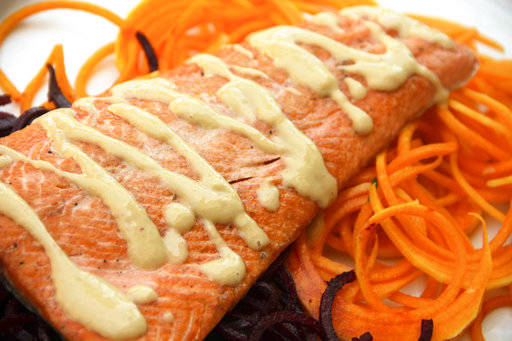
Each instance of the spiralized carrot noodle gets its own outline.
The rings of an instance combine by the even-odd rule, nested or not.
[[[444,32],[455,40],[472,48],[478,56],[481,69],[465,87],[451,94],[446,106],[433,108],[420,118],[403,128],[395,143],[380,153],[375,162],[347,183],[337,199],[296,243],[288,259],[288,267],[295,280],[298,293],[307,311],[317,318],[321,296],[328,280],[352,267],[323,255],[327,248],[343,254],[354,262],[357,281],[343,288],[336,297],[332,312],[332,323],[341,338],[350,339],[369,331],[375,339],[418,340],[422,319],[434,321],[434,340],[452,339],[470,326],[472,340],[482,340],[481,323],[486,313],[503,305],[510,305],[512,298],[512,245],[506,242],[512,233],[512,139],[512,60],[497,60],[479,53],[477,42],[503,52],[499,43],[471,28],[447,20],[416,15],[410,16]],[[28,16],[47,10],[62,8],[81,10],[103,17],[119,27],[117,39],[93,52],[79,72],[73,88],[66,78],[62,46],[55,47],[40,71],[22,92],[17,89],[1,69],[0,87],[25,109],[31,107],[34,96],[44,83],[47,62],[54,65],[59,84],[67,98],[74,99],[87,96],[87,84],[101,61],[114,53],[120,81],[143,76],[151,77],[135,34],[141,32],[148,38],[159,60],[159,72],[171,69],[195,53],[215,50],[223,45],[239,42],[252,32],[275,25],[300,23],[305,15],[355,5],[376,5],[370,0],[144,0],[124,19],[100,7],[83,2],[45,1],[19,10],[0,24],[0,44],[18,23]],[[495,218],[501,225],[497,233],[488,241],[483,216]],[[402,290],[416,279],[424,279],[424,290],[417,297]],[[480,224],[483,228],[483,247],[479,249],[472,246],[469,236]],[[506,287],[508,294],[482,302],[487,290]]]
[[[348,271],[351,267],[324,256],[325,249],[334,250],[352,259],[358,282],[338,293],[333,309],[333,324],[341,339],[350,339],[367,331],[377,340],[418,340],[422,319],[434,319],[434,341],[454,338],[470,326],[472,340],[483,340],[481,324],[485,315],[496,308],[511,305],[512,297],[512,246],[508,240],[512,232],[512,211],[509,206],[512,198],[512,60],[496,60],[480,54],[476,48],[478,42],[503,51],[501,45],[472,28],[441,19],[412,15],[417,19],[444,32],[454,39],[474,49],[482,67],[468,85],[452,94],[446,105],[431,109],[425,115],[403,128],[395,143],[379,154],[376,161],[348,184],[336,200],[303,238],[297,240],[287,264],[296,282],[297,290],[306,309],[315,317],[318,313],[318,297],[325,287],[324,283],[342,271]],[[484,248],[475,248],[469,241],[469,236],[479,224],[484,228]],[[416,278],[425,278],[424,290],[417,296],[404,293],[403,289]],[[501,225],[495,236],[487,242],[485,222],[482,215],[496,219]],[[507,288],[507,294],[481,303],[488,289]]]
[[[84,11],[102,17],[120,28],[116,41],[100,48],[87,60],[78,73],[74,89],[69,86],[63,67],[56,65],[56,75],[59,82],[64,82],[64,92],[67,97],[74,100],[87,95],[87,84],[95,71],[95,67],[108,56],[115,52],[116,65],[120,74],[117,82],[123,81],[144,75],[149,72],[146,64],[142,62],[143,51],[135,37],[137,31],[142,32],[152,44],[160,63],[160,71],[171,69],[192,55],[199,52],[211,52],[226,44],[241,42],[250,32],[280,24],[297,24],[304,19],[303,12],[312,13],[355,5],[375,5],[374,0],[188,0],[144,0],[124,19],[106,9],[86,2],[61,0],[63,1],[44,1],[21,9],[11,15],[0,24],[0,45],[11,31],[25,18],[44,11],[56,9],[67,9]],[[4,71],[0,68],[0,87],[22,106],[22,110],[32,107],[33,98],[43,85],[46,74],[42,71],[36,76],[29,87],[21,91],[13,84]],[[59,63],[63,59],[63,55],[52,56],[46,63],[58,63],[52,58],[58,58]]]
[[[13,100],[20,103],[22,112],[31,107],[34,96],[42,86],[46,75],[46,63],[54,64],[57,80],[65,95],[70,99],[75,99],[77,98],[67,79],[64,66],[64,58],[61,45],[56,45],[40,72],[36,75],[23,92],[20,92],[7,76],[1,68],[0,71],[0,86],[6,93],[10,94]],[[0,45],[11,31],[23,20],[28,17],[44,11],[56,9],[67,9],[83,11],[102,17],[120,27],[124,26],[124,20],[117,15],[102,7],[85,2],[75,1],[43,1],[23,8],[12,14],[3,21],[0,25]]]

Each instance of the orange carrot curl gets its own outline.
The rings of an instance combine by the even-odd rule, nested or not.
[[[452,93],[446,106],[433,108],[422,117],[403,128],[394,144],[377,156],[375,162],[348,183],[336,200],[296,243],[288,261],[288,267],[296,282],[297,292],[309,313],[318,317],[320,300],[327,281],[344,271],[354,269],[358,280],[337,293],[332,312],[333,327],[342,339],[348,339],[369,331],[375,339],[418,340],[422,320],[434,320],[433,340],[452,339],[470,327],[472,340],[482,340],[481,323],[486,314],[499,307],[512,305],[512,245],[506,242],[512,232],[512,211],[509,204],[512,199],[512,85],[512,60],[495,60],[479,54],[475,47],[476,41],[501,50],[502,46],[472,29],[445,20],[413,16],[476,50],[482,68],[466,87]],[[496,219],[502,224],[496,235],[488,242],[483,215]],[[483,226],[484,247],[477,249],[470,243],[469,236],[479,224]],[[415,279],[423,279],[423,291],[418,295],[410,295],[402,290]],[[511,287],[505,295],[482,302],[486,290]],[[339,262],[325,256],[326,249],[336,253],[352,262]]]
[[[395,142],[376,157],[375,161],[348,183],[336,200],[295,244],[287,263],[304,306],[312,316],[318,317],[320,302],[327,280],[353,268],[358,279],[340,289],[332,307],[332,323],[340,338],[350,339],[369,331],[375,339],[417,340],[423,322],[433,320],[433,340],[451,339],[470,327],[472,340],[482,340],[481,323],[486,314],[499,307],[509,305],[512,299],[512,245],[507,242],[512,232],[512,139],[512,60],[497,60],[479,53],[475,44],[480,43],[501,51],[503,46],[474,29],[442,19],[412,15],[416,19],[442,31],[455,40],[468,46],[477,53],[481,68],[467,86],[452,93],[445,106],[432,108],[420,118],[404,127]],[[47,10],[63,8],[85,11],[103,17],[119,27],[117,39],[95,51],[82,67],[72,88],[66,76],[62,46],[56,45],[39,72],[23,91],[19,91],[0,68],[0,87],[25,109],[32,107],[34,96],[43,85],[47,72],[46,64],[52,64],[60,87],[67,98],[74,100],[87,95],[87,84],[101,61],[114,53],[119,75],[118,82],[151,74],[136,32],[142,33],[158,59],[159,72],[171,69],[196,53],[216,50],[222,45],[241,42],[249,33],[274,25],[297,24],[304,19],[303,13],[314,13],[356,5],[376,5],[369,0],[144,0],[124,19],[100,7],[83,2],[47,1],[26,7],[13,14],[0,24],[0,43],[26,17]],[[496,235],[488,241],[483,216],[493,218],[502,224]],[[483,247],[475,248],[468,239],[478,225],[483,225]],[[409,294],[402,289],[419,278],[424,284],[420,295]],[[484,302],[486,290],[509,287],[507,294]],[[351,262],[343,262],[325,256],[326,250],[340,254]]]

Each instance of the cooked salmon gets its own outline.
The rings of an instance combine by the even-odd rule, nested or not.
[[[63,152],[41,122],[36,122],[24,129],[0,140],[0,144],[27,158],[14,158],[0,170],[0,180],[32,208],[65,255],[82,270],[104,280],[125,294],[136,285],[154,288],[153,299],[138,301],[137,307],[148,325],[139,338],[149,340],[199,340],[205,337],[229,309],[233,307],[258,277],[287,246],[295,240],[325,203],[283,180],[292,162],[287,162],[288,152],[269,152],[283,150],[278,128],[262,119],[239,116],[223,96],[226,84],[247,79],[269,92],[288,120],[315,145],[338,189],[394,138],[405,123],[421,114],[439,98],[439,88],[428,75],[436,76],[443,88],[450,90],[465,83],[475,71],[477,63],[471,51],[457,44],[449,46],[419,34],[402,35],[398,27],[387,26],[376,18],[369,20],[336,14],[328,14],[337,18],[337,28],[330,21],[314,20],[303,24],[298,31],[291,30],[251,37],[238,47],[224,46],[215,55],[222,65],[229,65],[231,76],[210,70],[194,60],[158,77],[174,85],[168,90],[188,96],[179,99],[193,103],[198,99],[213,112],[244,122],[244,130],[235,131],[224,124],[196,122],[184,114],[178,115],[163,98],[134,93],[126,96],[126,105],[137,108],[162,121],[235,189],[246,213],[268,237],[268,243],[250,248],[251,238],[243,235],[233,223],[215,223],[216,228],[228,247],[244,261],[245,273],[237,273],[242,280],[219,283],[199,266],[219,258],[219,245],[213,242],[211,232],[197,213],[194,227],[182,233],[189,253],[182,262],[163,261],[153,268],[134,264],[128,245],[126,233],[120,230],[119,219],[100,195],[77,183],[70,174],[80,175],[85,172],[83,164]],[[70,141],[126,190],[151,220],[161,237],[169,233],[163,208],[182,199],[155,175],[169,171],[197,182],[202,176],[186,157],[164,141],[112,110],[113,91],[89,101],[90,106],[75,104],[71,109],[73,122],[92,128],[103,136],[120,141],[152,159],[161,170],[149,172],[92,140],[76,140]],[[102,340],[108,337],[73,319],[58,301],[48,253],[37,239],[18,222],[5,214],[1,216],[0,258],[4,274],[19,294],[66,338],[72,340]],[[354,60],[338,58],[325,45],[332,41],[350,48],[377,56],[386,52],[386,40],[375,39],[376,25],[386,32],[390,44],[406,46],[420,66],[393,89],[382,89],[382,85],[372,85]],[[357,121],[339,106],[342,100],[305,84],[299,71],[285,68],[289,55],[278,56],[280,51],[266,42],[287,32],[299,38],[286,42],[288,47],[322,62],[326,70],[335,76],[337,87],[350,105],[371,117],[371,131],[357,132],[354,127]],[[278,202],[266,204],[259,197],[264,182],[270,182],[278,191]],[[271,146],[266,149],[250,136],[247,127],[253,128]],[[28,160],[43,160],[50,166],[40,167]],[[361,96],[357,95],[357,86],[366,88]],[[319,37],[328,38],[323,46]]]

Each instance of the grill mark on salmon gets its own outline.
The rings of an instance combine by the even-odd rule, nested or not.
[[[280,193],[280,205],[276,214],[263,209],[256,198],[256,191],[267,176],[274,178],[286,167],[282,160],[264,165],[261,160],[269,160],[269,155],[256,148],[245,138],[224,129],[203,129],[177,117],[163,103],[133,98],[127,101],[159,117],[176,132],[226,179],[251,178],[233,184],[248,213],[270,238],[271,244],[261,252],[249,249],[232,226],[217,225],[220,236],[245,262],[247,273],[241,285],[234,287],[222,286],[205,278],[195,264],[201,264],[218,258],[217,249],[199,223],[184,235],[190,251],[186,264],[167,264],[150,273],[137,268],[128,260],[126,245],[119,234],[115,221],[104,203],[51,172],[38,170],[26,163],[15,162],[0,171],[0,179],[9,185],[35,210],[48,231],[71,260],[83,270],[100,277],[123,291],[142,282],[153,282],[158,298],[155,302],[138,307],[148,325],[145,339],[199,339],[205,336],[223,315],[242,295],[268,265],[302,230],[318,210],[314,202],[299,195],[280,180],[275,181]],[[364,137],[354,133],[350,120],[329,98],[321,97],[290,79],[287,73],[275,66],[272,60],[245,42],[242,47],[255,57],[250,59],[238,49],[224,48],[217,54],[226,64],[259,70],[270,78],[246,75],[272,93],[284,113],[298,129],[314,142],[324,158],[326,166],[340,186],[393,137],[404,123],[430,106],[437,90],[427,79],[417,75],[412,76],[400,87],[392,92],[381,92],[369,89],[367,96],[355,103],[373,119],[374,132]],[[0,223],[4,236],[0,242],[0,255],[6,275],[18,289],[62,334],[71,339],[103,339],[99,334],[85,328],[65,314],[56,299],[47,256],[36,241],[21,227],[5,216],[0,216]],[[75,107],[77,120],[109,136],[135,146],[170,170],[198,178],[181,156],[161,142],[153,139],[107,111],[108,101],[100,99],[93,102],[95,113]],[[161,184],[137,169],[97,147],[86,143],[76,143],[79,147],[107,171],[134,196],[163,235],[167,230],[161,208],[176,200]],[[417,37],[402,37],[402,41],[414,53],[417,60],[435,73],[445,87],[451,88],[464,82],[474,71],[476,63],[472,53],[459,46],[447,49]],[[194,65],[184,65],[166,75],[177,87],[178,91],[201,99],[219,113],[239,119],[215,94],[228,82],[221,77],[204,77],[200,68]],[[46,160],[62,170],[80,174],[79,166],[71,159],[48,153],[52,146],[41,127],[35,124],[2,140],[2,144],[34,159]],[[334,32],[331,27],[305,23],[302,27],[355,47],[362,46],[373,52],[383,51],[381,46],[370,38],[368,30],[363,23],[339,17],[339,24],[344,33]],[[327,52],[316,47],[304,46],[325,64],[338,81],[339,88],[349,96],[340,71]],[[257,121],[251,125],[268,138],[269,126]],[[173,313],[175,319],[171,323],[162,317],[168,310]],[[365,80],[355,74],[354,79],[365,85]],[[10,246],[15,242],[19,244],[15,251]]]

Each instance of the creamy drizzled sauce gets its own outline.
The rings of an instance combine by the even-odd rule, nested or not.
[[[268,75],[256,69],[248,68],[235,65],[232,65],[231,68],[239,74],[240,74],[253,77],[259,77],[269,79]]]
[[[251,140],[261,151],[282,156],[286,167],[281,173],[284,185],[295,189],[324,207],[336,196],[336,180],[329,174],[315,145],[289,121],[269,91],[255,82],[240,76],[269,78],[259,70],[226,64],[216,57],[200,55],[189,60],[200,65],[207,76],[216,75],[229,79],[216,95],[243,121],[218,113],[202,101],[177,91],[172,83],[160,78],[132,81],[113,87],[111,97],[102,99],[112,103],[107,109],[131,124],[143,133],[170,146],[187,160],[200,179],[195,180],[166,169],[155,160],[127,143],[105,135],[77,121],[71,109],[54,111],[36,120],[45,129],[54,149],[64,157],[73,158],[82,170],[81,174],[66,172],[46,161],[32,159],[0,144],[0,168],[14,161],[26,162],[39,169],[53,172],[102,200],[110,210],[128,246],[130,258],[135,265],[144,269],[155,269],[168,261],[176,263],[185,262],[188,253],[186,241],[182,235],[191,229],[199,218],[221,257],[199,265],[199,269],[211,280],[223,285],[237,285],[243,280],[246,270],[243,259],[229,248],[215,227],[215,223],[233,225],[249,247],[258,251],[269,243],[268,238],[245,211],[237,192],[212,167],[157,116],[129,104],[128,98],[165,102],[177,117],[204,128],[227,129]],[[435,101],[443,99],[447,93],[434,73],[418,63],[404,44],[386,34],[380,26],[367,19],[378,21],[384,28],[395,30],[400,38],[416,36],[449,49],[454,43],[445,35],[404,16],[374,7],[355,7],[341,11],[341,15],[363,21],[370,31],[372,38],[386,46],[385,54],[373,54],[351,48],[322,35],[295,27],[276,27],[250,35],[249,42],[257,50],[273,58],[276,66],[285,69],[294,81],[323,96],[331,97],[350,118],[357,133],[368,134],[372,129],[372,120],[366,113],[353,104],[339,88],[337,79],[318,58],[299,44],[318,46],[328,51],[344,71],[364,77],[369,89],[393,92],[415,73],[429,79],[437,90]],[[158,298],[153,288],[138,285],[129,289],[127,295],[103,280],[81,270],[71,262],[49,234],[35,212],[8,186],[0,182],[0,212],[27,230],[43,247],[50,260],[57,301],[71,318],[105,337],[114,339],[137,338],[146,332],[146,322],[133,302],[140,304],[150,303]],[[163,239],[145,211],[129,192],[124,188],[104,169],[72,142],[84,142],[93,144],[159,181],[178,197],[178,201],[163,207],[163,216],[169,228]],[[257,192],[259,204],[271,211],[279,209],[279,190],[265,178]],[[311,22],[329,27],[335,32],[342,33],[336,13],[324,13],[312,17]],[[363,99],[368,89],[352,77],[344,79],[352,99]],[[270,139],[244,121],[251,123],[259,119],[271,126],[276,133]],[[90,112],[96,112],[93,98],[84,98],[73,105]],[[232,45],[233,49],[250,58],[254,57],[252,52],[239,45]],[[174,316],[169,311],[161,317],[171,323]],[[290,92],[301,95],[295,88],[288,88]]]
[[[150,303],[157,300],[158,296],[154,289],[150,287],[142,285],[136,285],[131,287],[127,290],[126,294],[130,299],[132,301],[136,304],[145,304]]]
[[[54,149],[63,156],[73,158],[79,165],[84,175],[62,173],[66,178],[93,195],[101,198],[104,204],[110,209],[123,236],[126,240],[131,261],[137,266],[146,269],[156,269],[168,260],[167,251],[157,228],[142,207],[135,199],[130,192],[122,186],[102,167],[94,161],[78,147],[70,143],[68,139],[98,144],[115,156],[123,155],[126,159],[135,154],[133,150],[129,150],[128,145],[120,141],[107,138],[95,130],[81,125],[72,117],[74,111],[70,109],[62,109],[53,111],[37,119],[36,123],[41,124],[46,131]],[[139,157],[146,157],[141,152]]]
[[[5,155],[1,155],[0,158],[0,169],[1,169],[12,163],[12,159],[9,156]]]
[[[172,146],[189,160],[193,169],[201,175],[201,181],[196,181],[178,173],[172,172],[162,167],[153,159],[130,145],[102,134],[97,131],[82,124],[68,116],[64,122],[60,120],[62,128],[70,138],[97,145],[106,151],[135,167],[144,171],[149,175],[155,177],[181,200],[192,208],[175,203],[171,204],[164,208],[164,217],[171,228],[176,229],[176,233],[169,229],[163,243],[169,251],[170,261],[176,263],[181,263],[186,259],[187,255],[186,243],[179,233],[185,233],[192,227],[195,215],[217,223],[234,224],[240,231],[241,235],[251,248],[259,249],[269,242],[267,237],[250,217],[245,213],[242,203],[235,190],[203,159],[186,145],[165,123],[155,116],[136,107],[123,103],[109,105],[109,111],[125,119],[143,132]],[[113,89],[114,94],[120,89]]]
[[[47,231],[45,227],[33,209],[6,184],[0,181],[0,212],[28,231],[43,247],[50,261],[52,278],[56,292],[56,300],[69,317],[105,337],[113,339],[132,339],[143,335],[146,331],[146,321],[137,308],[121,291],[100,278],[79,269],[67,256]]]
[[[245,211],[241,200],[236,192],[223,177],[214,170],[211,166],[186,144],[162,121],[157,117],[136,107],[126,104],[115,104],[108,107],[111,112],[125,119],[148,135],[170,145],[190,162],[191,167],[200,175],[201,179],[197,182],[184,176],[175,182],[163,181],[178,197],[188,204],[197,216],[207,219],[215,223],[234,224],[239,231],[240,235],[251,248],[258,250],[267,245],[269,241],[266,235]],[[147,98],[142,96],[137,98]]]
[[[300,92],[296,89],[292,87],[289,87],[285,88],[285,90],[295,95],[300,96],[302,95],[301,92]]]
[[[242,54],[251,59],[255,58],[254,57],[254,54],[250,51],[239,44],[232,44],[234,45],[230,45],[234,50]]]
[[[330,46],[338,44],[336,41],[316,33],[295,27],[280,26],[250,35],[248,39],[252,46],[273,58],[275,65],[286,70],[292,79],[301,85],[309,88],[321,96],[329,96],[339,104],[352,121],[354,130],[361,134],[367,134],[371,132],[373,125],[371,118],[363,111],[355,105],[351,104],[347,97],[340,90],[337,83],[337,79],[327,68],[321,60],[311,53],[297,44],[299,42],[307,43],[324,47],[323,45]],[[345,45],[338,45],[345,47]]]
[[[174,315],[170,312],[165,312],[162,317],[162,318],[164,321],[169,323],[174,321]]]
[[[211,55],[201,54],[190,58],[188,63],[194,63],[201,67],[206,76],[221,76],[230,80],[217,93],[221,100],[236,113],[247,118],[256,118],[270,125],[276,131],[272,140],[280,146],[280,151],[275,152],[283,157],[286,168],[281,173],[284,185],[296,189],[301,195],[311,198],[321,207],[325,207],[335,198],[337,191],[337,184],[335,178],[327,171],[322,157],[315,145],[298,129],[292,123],[282,111],[279,105],[267,89],[255,82],[234,75],[222,60]]]
[[[203,224],[208,234],[210,239],[215,245],[221,257],[221,258],[204,263],[200,265],[202,272],[206,274],[209,279],[223,285],[233,286],[239,284],[245,276],[246,269],[242,258],[230,249],[222,238],[213,224],[207,220],[203,220]]]
[[[437,88],[435,100],[440,101],[447,97],[448,92],[441,84],[436,74],[424,66],[418,63],[410,51],[402,42],[389,36],[380,26],[373,22],[367,20],[363,21],[370,31],[372,38],[382,43],[386,48],[386,52],[382,54],[374,54],[355,49],[317,33],[296,27],[288,26],[279,26],[251,34],[247,39],[253,47],[273,58],[276,66],[285,69],[293,80],[322,96],[328,96],[338,103],[352,121],[354,130],[361,134],[369,134],[373,128],[372,119],[362,110],[351,103],[344,93],[339,90],[337,78],[330,72],[321,60],[304,48],[299,45],[299,43],[317,46],[322,48],[329,52],[335,60],[341,64],[338,68],[345,71],[363,76],[371,89],[383,91],[392,91],[398,89],[411,75],[418,74],[428,79]],[[341,14],[356,19],[361,18],[356,7],[341,11]],[[405,28],[410,26],[405,23],[402,28],[402,34],[411,33],[415,31],[407,32]],[[347,60],[354,63],[349,65],[343,65]]]
[[[276,154],[283,150],[282,147],[272,141],[259,131],[251,126],[228,116],[220,114],[214,110],[208,105],[202,101],[185,94],[180,93],[174,89],[173,84],[163,79],[155,79],[144,80],[127,82],[114,87],[112,91],[114,96],[135,98],[160,101],[168,104],[171,111],[177,116],[193,124],[206,129],[226,129],[248,138],[259,148],[266,152]]]
[[[170,203],[164,210],[164,217],[166,221],[168,226],[173,228],[181,234],[188,232],[192,228],[195,223],[195,218],[194,214],[191,209],[181,204],[177,203]]]
[[[351,96],[352,97],[357,100],[363,99],[366,95],[367,93],[367,89],[358,81],[350,77],[346,77],[344,80],[346,85],[347,85],[349,92]]]
[[[268,179],[264,179],[260,185],[257,191],[258,200],[261,206],[272,212],[276,211],[279,207],[279,191],[277,187]]]
[[[342,10],[342,14],[355,18],[365,17],[369,19],[378,21],[381,25],[387,29],[397,31],[399,38],[406,38],[410,36],[417,36],[429,42],[437,44],[442,47],[447,48],[451,48],[454,46],[454,42],[445,34],[426,25],[418,21],[396,12],[377,6],[357,6]]]
[[[344,31],[339,25],[339,21],[336,13],[330,12],[321,12],[311,17],[308,21],[309,21],[316,24],[326,26],[330,28],[332,30],[337,33],[344,33]]]

